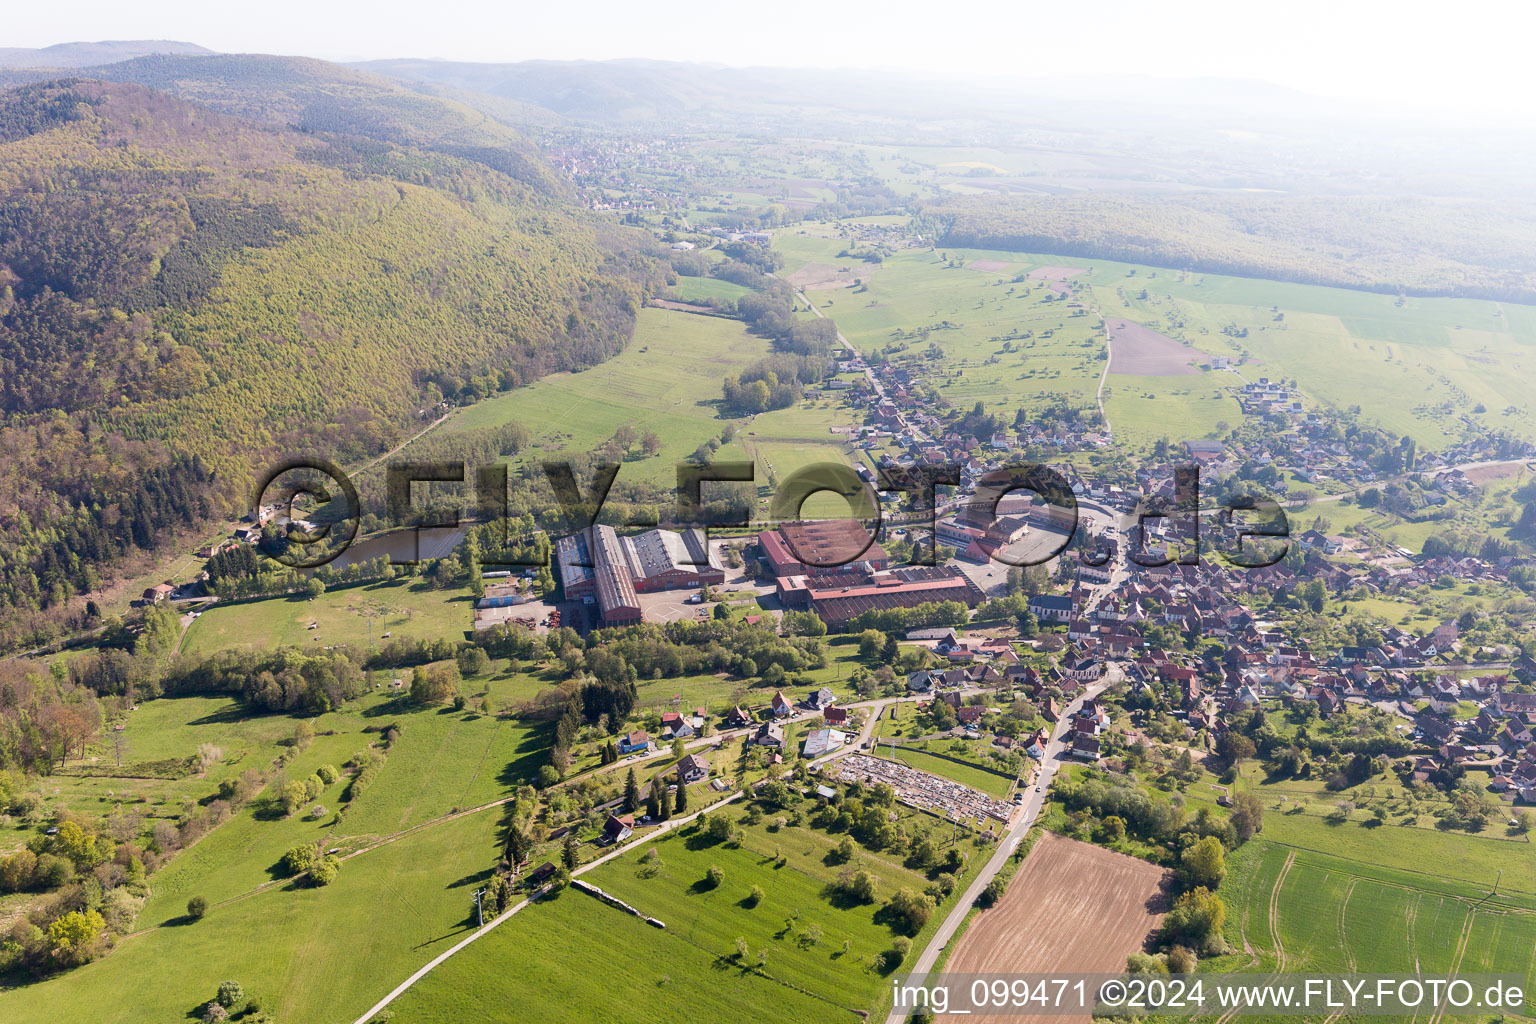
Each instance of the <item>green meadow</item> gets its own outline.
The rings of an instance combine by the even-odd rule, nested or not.
[[[708,299],[717,299],[731,302],[752,291],[747,287],[731,282],[713,278],[682,275],[672,287],[672,293],[677,299],[687,302],[696,302]]]
[[[948,400],[966,407],[978,400],[1007,417],[1057,394],[1087,406],[1096,392],[1105,344],[1099,316],[1126,317],[1202,350],[1231,358],[1242,377],[1296,380],[1306,402],[1343,409],[1359,406],[1365,419],[1414,438],[1425,448],[1443,448],[1462,436],[1457,416],[1467,415],[1484,427],[1536,439],[1536,412],[1526,400],[1536,382],[1536,308],[1478,300],[1411,298],[1342,289],[1167,270],[1099,260],[953,248],[898,250],[877,266],[839,254],[849,245],[824,226],[810,225],[775,235],[788,276],[811,262],[844,269],[862,285],[808,293],[860,350],[918,353],[935,343],[944,355],[928,374]],[[1106,403],[1111,423],[1134,446],[1162,436],[1204,436],[1238,420],[1236,374],[1203,374],[1140,378],[1109,377],[1114,397]],[[1080,267],[1076,310],[1038,281],[1013,279],[1041,266]],[[973,270],[977,260],[1006,264],[1002,270]]]
[[[771,1005],[775,1019],[790,1024],[823,1024],[832,1006],[747,968],[725,963],[670,930],[660,930],[569,888],[552,899],[529,906],[435,970],[391,1005],[396,1024],[439,1024],[445,1020],[472,1024],[505,1021],[514,1007],[517,1017],[561,1024],[642,1019],[670,1020],[685,1006],[688,1017],[700,1020],[732,1020],[746,1007]]]
[[[497,853],[497,814],[490,812],[458,819],[410,835],[345,861],[336,880],[326,888],[298,888],[287,882],[215,903],[202,920],[188,924],[179,918],[122,939],[109,956],[63,975],[0,992],[0,1018],[11,1024],[42,1024],[86,1020],[120,1024],[191,1019],[225,979],[235,979],[280,1019],[315,1024],[348,1024],[413,970],[460,939],[474,927],[472,888],[484,879]]]
[[[1530,976],[1536,971],[1536,896],[1503,888],[1494,896],[1491,883],[1477,885],[1431,873],[1436,862],[1425,855],[1420,862],[1428,871],[1403,870],[1368,860],[1348,859],[1272,841],[1266,832],[1240,849],[1229,859],[1229,873],[1220,890],[1227,904],[1226,939],[1236,952],[1206,963],[1207,968],[1224,971],[1284,970],[1347,973],[1416,974],[1428,977],[1478,973],[1512,973]]]
[[[675,463],[718,434],[725,425],[716,412],[725,376],[736,373],[768,353],[768,342],[749,333],[740,322],[726,318],[653,308],[640,310],[634,337],[624,351],[610,360],[578,373],[559,373],[469,407],[444,428],[462,430],[519,422],[533,434],[531,452],[594,451],[610,438],[618,427],[628,424],[639,432],[654,431],[664,444],[658,456],[631,460],[621,471],[621,478],[675,484]]]
[[[896,747],[894,758],[914,768],[943,777],[999,799],[1005,798],[1013,787],[1013,780],[975,765],[958,762],[937,756],[917,747]],[[882,757],[887,754],[889,748],[881,748]]]
[[[284,1019],[346,1024],[412,970],[471,929],[473,884],[485,880],[497,855],[501,813],[494,808],[455,818],[453,812],[495,802],[535,776],[548,751],[547,726],[467,711],[415,707],[382,692],[311,720],[316,738],[273,779],[306,778],[321,764],[338,766],[379,738],[379,729],[397,725],[400,734],[372,786],[348,803],[346,775],[315,799],[323,815],[274,818],[256,800],[178,855],[151,878],[151,893],[139,913],[135,929],[110,955],[68,974],[0,992],[0,1020],[13,1021],[90,1019],[119,1022],[183,1018],[210,997],[221,981],[234,977]],[[142,784],[136,780],[52,778],[56,796],[73,809],[105,813],[117,801],[147,811],[146,829],[156,817],[176,818],[183,800],[201,799],[216,791],[218,781],[249,768],[266,768],[297,723],[288,716],[247,716],[228,698],[190,697],[147,701],[130,716],[129,734],[145,755],[172,757],[192,754],[200,742],[219,745],[223,756],[207,774],[170,783]],[[325,890],[297,887],[283,876],[278,863],[287,849],[306,841],[337,849],[345,858],[338,880]],[[184,907],[191,896],[203,896],[211,905],[206,919],[188,924]],[[493,695],[519,680],[468,681],[471,694],[489,685]],[[147,803],[137,806],[137,792],[143,786]]]
[[[929,879],[892,858],[858,848],[851,864],[869,870],[879,881],[877,902],[863,905],[839,898],[827,888],[845,867],[834,854],[836,837],[810,827],[778,826],[772,811],[758,824],[747,823],[738,804],[726,807],[742,834],[741,845],[713,842],[691,828],[644,845],[584,875],[585,879],[667,925],[659,930],[573,889],[531,907],[437,969],[395,1004],[397,1023],[500,1019],[477,1006],[518,1006],[520,1014],[559,1021],[613,1020],[650,1007],[669,1020],[681,991],[687,992],[688,1014],[702,1020],[729,1019],[733,1000],[771,1001],[775,1019],[822,1022],[839,1013],[877,1010],[888,991],[886,975],[875,962],[897,936],[880,906],[899,887],[923,888]],[[907,828],[930,828],[944,853],[953,830],[945,823],[903,809]],[[986,857],[962,835],[959,846],[968,856],[962,888]],[[918,950],[953,902],[952,895],[911,943]],[[504,968],[513,959],[541,965],[537,976]],[[718,889],[704,879],[711,865],[724,872]],[[764,895],[755,905],[749,897],[754,884]],[[738,938],[748,947],[746,957],[738,955]]]
[[[385,582],[334,589],[314,599],[302,596],[213,605],[191,624],[184,638],[183,653],[199,656],[238,647],[262,648],[296,646],[318,649],[348,644],[363,649],[382,641],[386,632],[394,639],[460,637],[472,627],[473,601],[466,587],[439,589],[415,578],[399,578]]]

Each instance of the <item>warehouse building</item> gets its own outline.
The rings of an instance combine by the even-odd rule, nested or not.
[[[775,577],[844,574],[857,567],[881,571],[890,567],[889,556],[879,544],[871,542],[869,530],[857,519],[834,519],[830,520],[788,522],[776,529],[762,532],[756,538],[763,562]]]
[[[708,547],[707,538],[701,529],[680,533],[656,529],[631,537],[620,537],[611,526],[601,525],[559,539],[555,546],[556,563],[567,600],[592,599],[598,607],[602,627],[637,625],[642,619],[638,593],[723,584],[725,576],[723,568]]]
[[[778,594],[784,607],[813,610],[831,629],[841,629],[861,613],[871,610],[915,607],[924,604],[955,600],[973,608],[984,599],[984,594],[976,584],[962,572],[947,566],[934,567],[911,567],[885,571],[859,570],[831,576],[805,576],[783,577],[778,580]]]

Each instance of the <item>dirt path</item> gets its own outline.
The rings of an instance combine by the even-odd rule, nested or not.
[[[1446,978],[1455,978],[1463,960],[1476,916],[1476,910],[1468,909],[1467,918],[1460,936],[1452,965]],[[1428,1019],[1428,1024],[1438,1024],[1442,1020],[1449,1005],[1449,999],[1441,1001]]]
[[[1284,882],[1294,864],[1296,857],[1295,852],[1289,853],[1272,889],[1269,905],[1269,924],[1277,958],[1277,972],[1285,970],[1286,957],[1278,921],[1280,894]]]
[[[1100,318],[1100,330],[1104,332],[1106,341],[1106,355],[1105,364],[1096,390],[1096,400],[1106,435],[1113,440],[1113,431],[1104,406],[1103,393],[1113,359],[1112,341],[1103,315],[1097,308],[1091,311]]]
[[[1274,973],[1284,972],[1285,955],[1278,922],[1279,897],[1282,886],[1294,863],[1296,855],[1291,851],[1278,875],[1271,892],[1268,910],[1268,923],[1273,939],[1278,960]],[[1234,1006],[1218,1018],[1216,1024],[1227,1024],[1235,1018],[1241,1006]]]
[[[404,448],[437,427],[456,413],[457,408],[451,408],[450,410],[390,450],[352,470],[353,475],[360,474],[372,468],[387,459],[392,457]]]

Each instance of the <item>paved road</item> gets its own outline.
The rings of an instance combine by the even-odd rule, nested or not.
[[[866,367],[864,374],[879,400],[883,400],[887,397],[884,388],[875,375],[873,367]],[[819,318],[825,318],[825,314],[813,304],[804,291],[796,289],[795,294]],[[932,443],[933,439],[916,424],[907,424],[918,440],[927,443]],[[838,342],[857,357],[860,353],[839,329],[836,334]]]
[[[1059,765],[1066,737],[1071,727],[1071,717],[1086,699],[1093,698],[1120,680],[1119,667],[1111,664],[1104,678],[1087,689],[1071,703],[1060,717],[1042,762],[1036,789],[1030,792],[1022,811],[1000,841],[993,855],[944,920],[911,968],[914,983],[921,984],[943,950],[948,947],[956,932],[993,878],[998,874],[1033,825],[1045,803],[1050,784]],[[893,1008],[886,1024],[900,1024],[908,1015]]]

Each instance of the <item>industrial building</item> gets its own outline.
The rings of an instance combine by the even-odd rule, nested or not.
[[[774,530],[762,531],[756,538],[763,563],[775,577],[840,574],[858,568],[880,571],[890,567],[889,556],[879,544],[871,542],[870,533],[858,519],[834,519],[830,520],[788,522]]]
[[[830,628],[839,629],[863,612],[878,609],[904,608],[946,601],[957,601],[973,608],[985,598],[977,584],[963,573],[950,567],[936,567],[912,567],[886,571],[855,570],[838,575],[781,577],[778,581],[778,594],[784,607],[813,610]]]
[[[602,627],[637,625],[643,620],[638,593],[723,584],[724,570],[710,549],[702,529],[683,532],[653,530],[631,537],[620,537],[611,526],[599,525],[557,540],[554,553],[566,599],[573,600],[593,599],[599,610]]]

